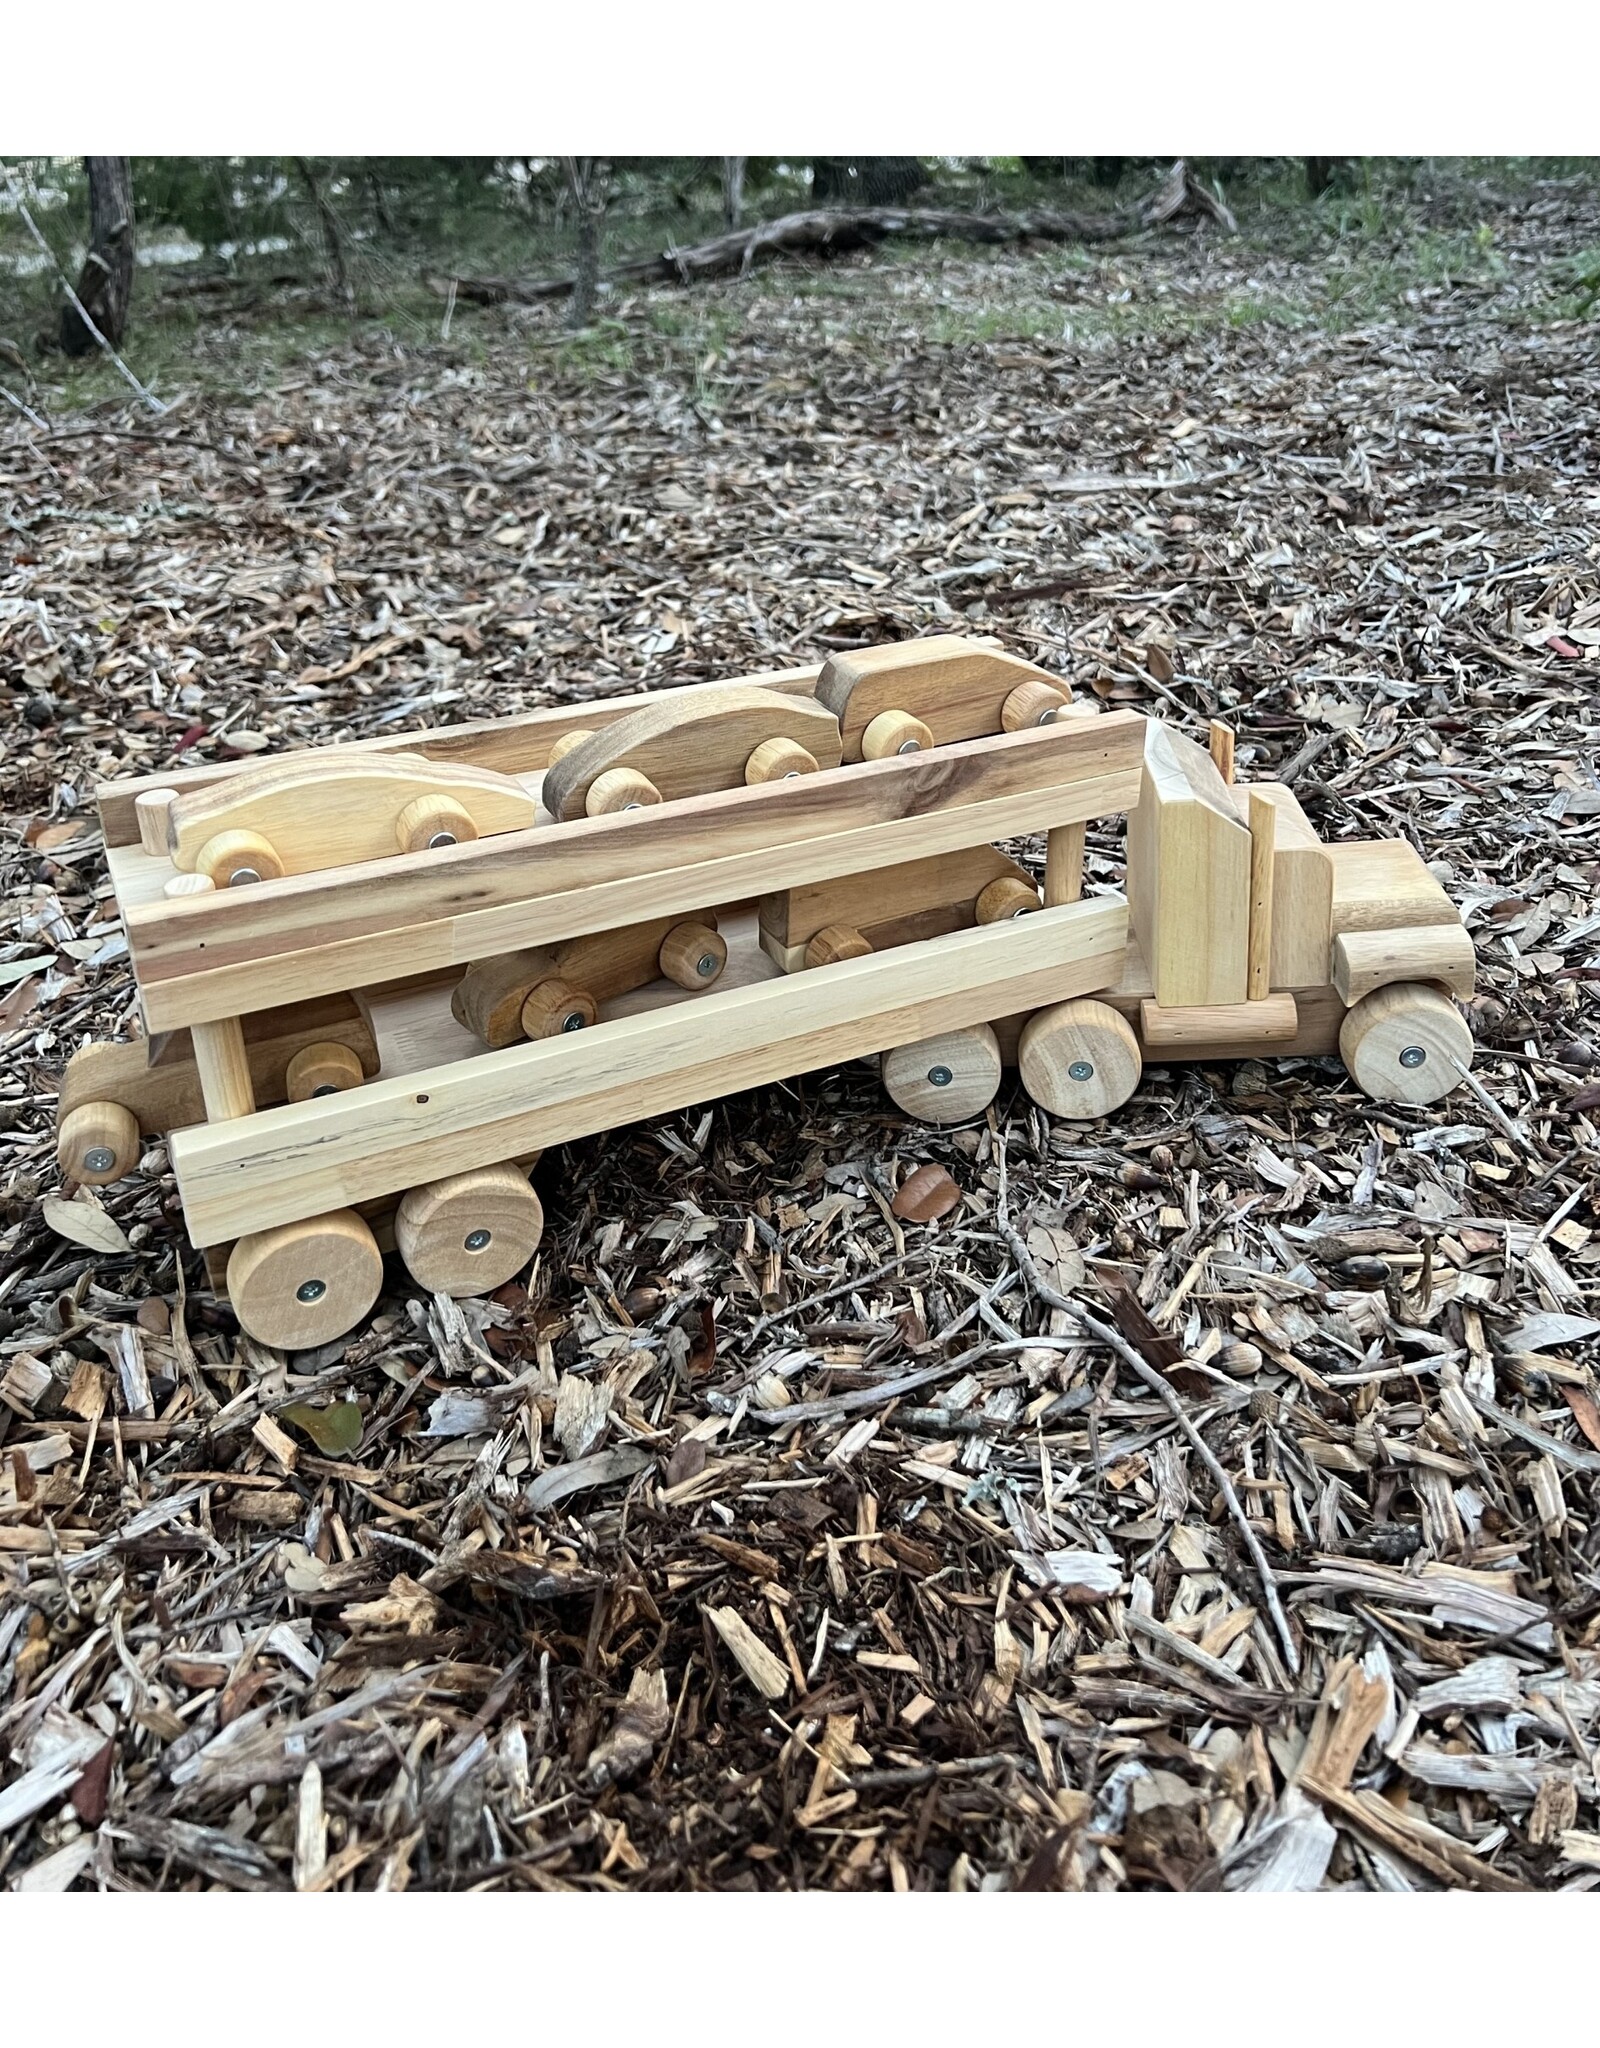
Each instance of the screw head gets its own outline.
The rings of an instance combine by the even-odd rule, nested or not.
[[[232,887],[259,883],[261,879],[260,871],[248,866],[239,866],[230,873],[227,886]]]
[[[480,1227],[469,1232],[463,1240],[463,1246],[466,1251],[475,1253],[486,1249],[492,1241],[492,1233],[489,1229]]]
[[[93,1147],[84,1152],[83,1165],[85,1172],[102,1173],[110,1170],[115,1162],[115,1155],[112,1150],[102,1147]]]
[[[327,1294],[327,1283],[320,1279],[314,1278],[303,1281],[296,1291],[296,1300],[303,1304],[310,1305],[321,1300]]]
[[[431,849],[453,845],[457,843],[456,835],[448,830],[441,830],[434,833],[427,841],[427,849]]]
[[[640,810],[645,807],[637,801],[631,801],[622,806],[623,812]]]
[[[586,1020],[581,1010],[574,1010],[567,1013],[562,1021],[561,1029],[563,1033],[567,1033],[579,1030],[585,1027]]]
[[[904,755],[922,750],[920,742],[914,738],[908,738],[896,749],[897,755]]]
[[[336,1084],[330,1083],[322,1083],[311,1091],[313,1099],[341,1092]]]
[[[697,962],[697,972],[701,978],[708,978],[717,972],[719,964],[717,956],[709,952],[701,955]]]
[[[953,1073],[948,1065],[936,1064],[928,1070],[927,1077],[930,1084],[937,1088],[944,1088],[953,1082]]]
[[[1091,1061],[1079,1060],[1071,1063],[1068,1068],[1068,1079],[1079,1082],[1084,1082],[1093,1078],[1095,1070]]]
[[[1402,1048],[1399,1054],[1399,1064],[1405,1069],[1415,1069],[1425,1064],[1427,1057],[1426,1049],[1418,1044]]]

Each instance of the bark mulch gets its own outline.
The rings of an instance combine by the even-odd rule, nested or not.
[[[1499,281],[1423,283],[1397,318],[1327,323],[1345,245],[1296,259],[1204,230],[1062,266],[1028,254],[860,260],[668,303],[721,322],[716,346],[673,353],[642,296],[612,309],[636,353],[621,369],[561,343],[548,315],[458,314],[450,343],[413,347],[369,331],[250,390],[4,430],[0,614],[4,812],[0,988],[0,1881],[25,1888],[1576,1888],[1600,1881],[1596,1151],[1600,578],[1594,329],[1539,315],[1549,267],[1600,237],[1593,190],[1553,184],[1498,203]],[[562,1149],[538,1169],[549,1228],[532,1270],[490,1303],[430,1302],[396,1275],[371,1325],[325,1353],[285,1358],[245,1344],[187,1248],[163,1148],[100,1199],[57,1184],[50,1096],[77,1044],[134,1029],[135,1001],[92,816],[96,778],[816,658],[830,649],[950,627],[988,633],[1108,701],[1238,724],[1242,775],[1286,775],[1326,837],[1408,836],[1459,902],[1480,949],[1473,1084],[1426,1112],[1374,1106],[1323,1060],[1161,1069],[1103,1126],[1051,1125],[1012,1084],[974,1127],[934,1133],[891,1112],[866,1067],[845,1067]],[[1012,294],[1059,307],[1048,337],[942,342],[938,322],[1002,307]],[[1090,885],[1116,885],[1120,825],[1090,834]],[[1222,319],[1218,307],[1273,300],[1294,317]]]

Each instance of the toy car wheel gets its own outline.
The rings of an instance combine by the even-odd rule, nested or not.
[[[1106,1003],[1080,999],[1059,1004],[1030,1017],[1019,1040],[1018,1064],[1023,1084],[1031,1098],[1052,1115],[1075,1120],[1090,1120],[1107,1115],[1127,1101],[1138,1087],[1142,1066],[1137,1038],[1130,1024]]]
[[[1346,1068],[1363,1092],[1375,1100],[1423,1105],[1439,1100],[1457,1086],[1473,1057],[1472,1032],[1454,1003],[1439,989],[1421,982],[1400,982],[1375,989],[1352,1007],[1340,1028],[1339,1049]]]

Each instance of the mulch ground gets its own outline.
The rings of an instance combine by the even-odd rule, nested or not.
[[[1558,184],[1485,206],[1506,254],[1498,283],[1422,285],[1401,317],[1331,333],[1315,321],[1343,252],[1293,261],[1203,228],[1053,268],[1028,255],[841,264],[825,292],[711,288],[724,338],[698,362],[648,341],[643,298],[612,310],[641,339],[633,368],[584,367],[542,315],[457,315],[449,343],[405,348],[370,331],[252,392],[9,425],[0,444],[4,812],[0,990],[0,1880],[25,1888],[1577,1888],[1600,1882],[1596,1151],[1600,529],[1594,328],[1534,317],[1548,264],[1600,238],[1600,195]],[[1241,775],[1285,774],[1325,838],[1407,836],[1459,903],[1480,951],[1474,1082],[1423,1112],[1373,1105],[1327,1060],[1152,1069],[1130,1106],[1100,1127],[1053,1125],[1009,1082],[986,1119],[937,1133],[894,1114],[866,1066],[821,1073],[549,1154],[537,1171],[548,1231],[532,1270],[489,1304],[428,1301],[397,1270],[371,1324],[328,1352],[285,1358],[246,1344],[187,1246],[163,1148],[100,1198],[58,1185],[50,1100],[64,1059],[87,1037],[133,1033],[137,1009],[91,806],[99,777],[772,667],[893,636],[984,631],[1108,701],[1239,727]],[[1022,294],[1060,300],[1060,337],[937,345],[929,321]],[[1207,309],[1255,296],[1299,304],[1305,321],[1225,322]],[[1090,887],[1117,885],[1121,825],[1090,833]],[[913,1168],[943,1168],[953,1206],[899,1201]],[[1131,291],[1151,319],[1103,323]]]

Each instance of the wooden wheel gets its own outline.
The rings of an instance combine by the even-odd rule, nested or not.
[[[868,723],[862,735],[862,757],[868,760],[882,759],[930,749],[934,743],[931,728],[904,710],[891,709],[879,714]]]
[[[1012,732],[1050,724],[1069,703],[1069,693],[1045,682],[1029,679],[1017,684],[1006,697],[1001,709],[1001,721],[1004,732]]]
[[[308,1220],[253,1233],[238,1240],[227,1259],[227,1292],[242,1329],[259,1342],[285,1351],[314,1349],[347,1333],[368,1313],[379,1296],[382,1280],[382,1259],[371,1228],[355,1210],[345,1208]]]
[[[989,883],[979,894],[975,903],[976,920],[980,925],[1005,921],[1039,908],[1040,902],[1037,886],[1014,876],[1003,876]]]
[[[804,953],[804,966],[810,969],[869,954],[874,950],[871,943],[860,930],[852,926],[830,925],[817,932],[806,945]]]
[[[1020,1035],[1018,1062],[1023,1085],[1033,1100],[1053,1115],[1084,1120],[1102,1117],[1127,1102],[1139,1084],[1141,1060],[1137,1037],[1128,1022],[1109,1005],[1091,1000],[1072,1000],[1034,1014]]]
[[[289,1062],[286,1071],[286,1095],[289,1102],[294,1103],[360,1086],[364,1079],[363,1067],[357,1054],[342,1042],[322,1041],[302,1048]]]
[[[530,1039],[541,1039],[593,1026],[597,1018],[597,1007],[592,996],[558,977],[552,976],[536,984],[523,1001],[520,1020],[525,1036]]]
[[[109,1101],[93,1101],[80,1104],[63,1118],[58,1132],[57,1159],[62,1174],[90,1186],[107,1185],[125,1176],[136,1164],[140,1154],[140,1132],[136,1116],[122,1105]]]
[[[205,842],[196,858],[196,871],[208,876],[217,888],[241,886],[280,878],[285,872],[284,864],[269,840],[259,833],[242,830],[230,830],[217,834]]]
[[[639,809],[658,804],[663,800],[656,785],[638,770],[617,767],[602,774],[591,784],[585,800],[585,814],[595,817]]]
[[[711,987],[719,978],[726,964],[728,950],[726,942],[714,927],[697,921],[687,921],[673,927],[662,942],[658,959],[661,974],[684,989],[699,990]]]
[[[1469,1026],[1449,998],[1428,983],[1402,982],[1384,985],[1364,997],[1347,1014],[1340,1029],[1339,1050],[1348,1071],[1365,1094],[1376,1100],[1422,1105],[1441,1099],[1460,1082],[1461,1070],[1470,1067],[1474,1046]]]
[[[927,1123],[946,1124],[963,1121],[980,1113],[994,1099],[1003,1069],[998,1039],[992,1027],[982,1024],[936,1035],[894,1049],[882,1055],[881,1077],[887,1094],[904,1113]]]
[[[763,741],[752,751],[745,765],[744,778],[747,785],[756,785],[818,772],[819,764],[815,756],[797,741],[781,737]]]
[[[567,754],[593,736],[591,730],[575,729],[564,734],[551,745],[547,759],[547,766],[552,767]]]
[[[395,1243],[411,1276],[428,1291],[458,1297],[488,1293],[511,1279],[531,1258],[542,1236],[542,1206],[522,1170],[509,1163],[447,1177],[412,1189],[400,1201],[395,1216]]]
[[[477,840],[478,830],[467,810],[452,798],[438,794],[430,794],[415,799],[403,808],[396,819],[396,839],[400,851],[410,853]]]

